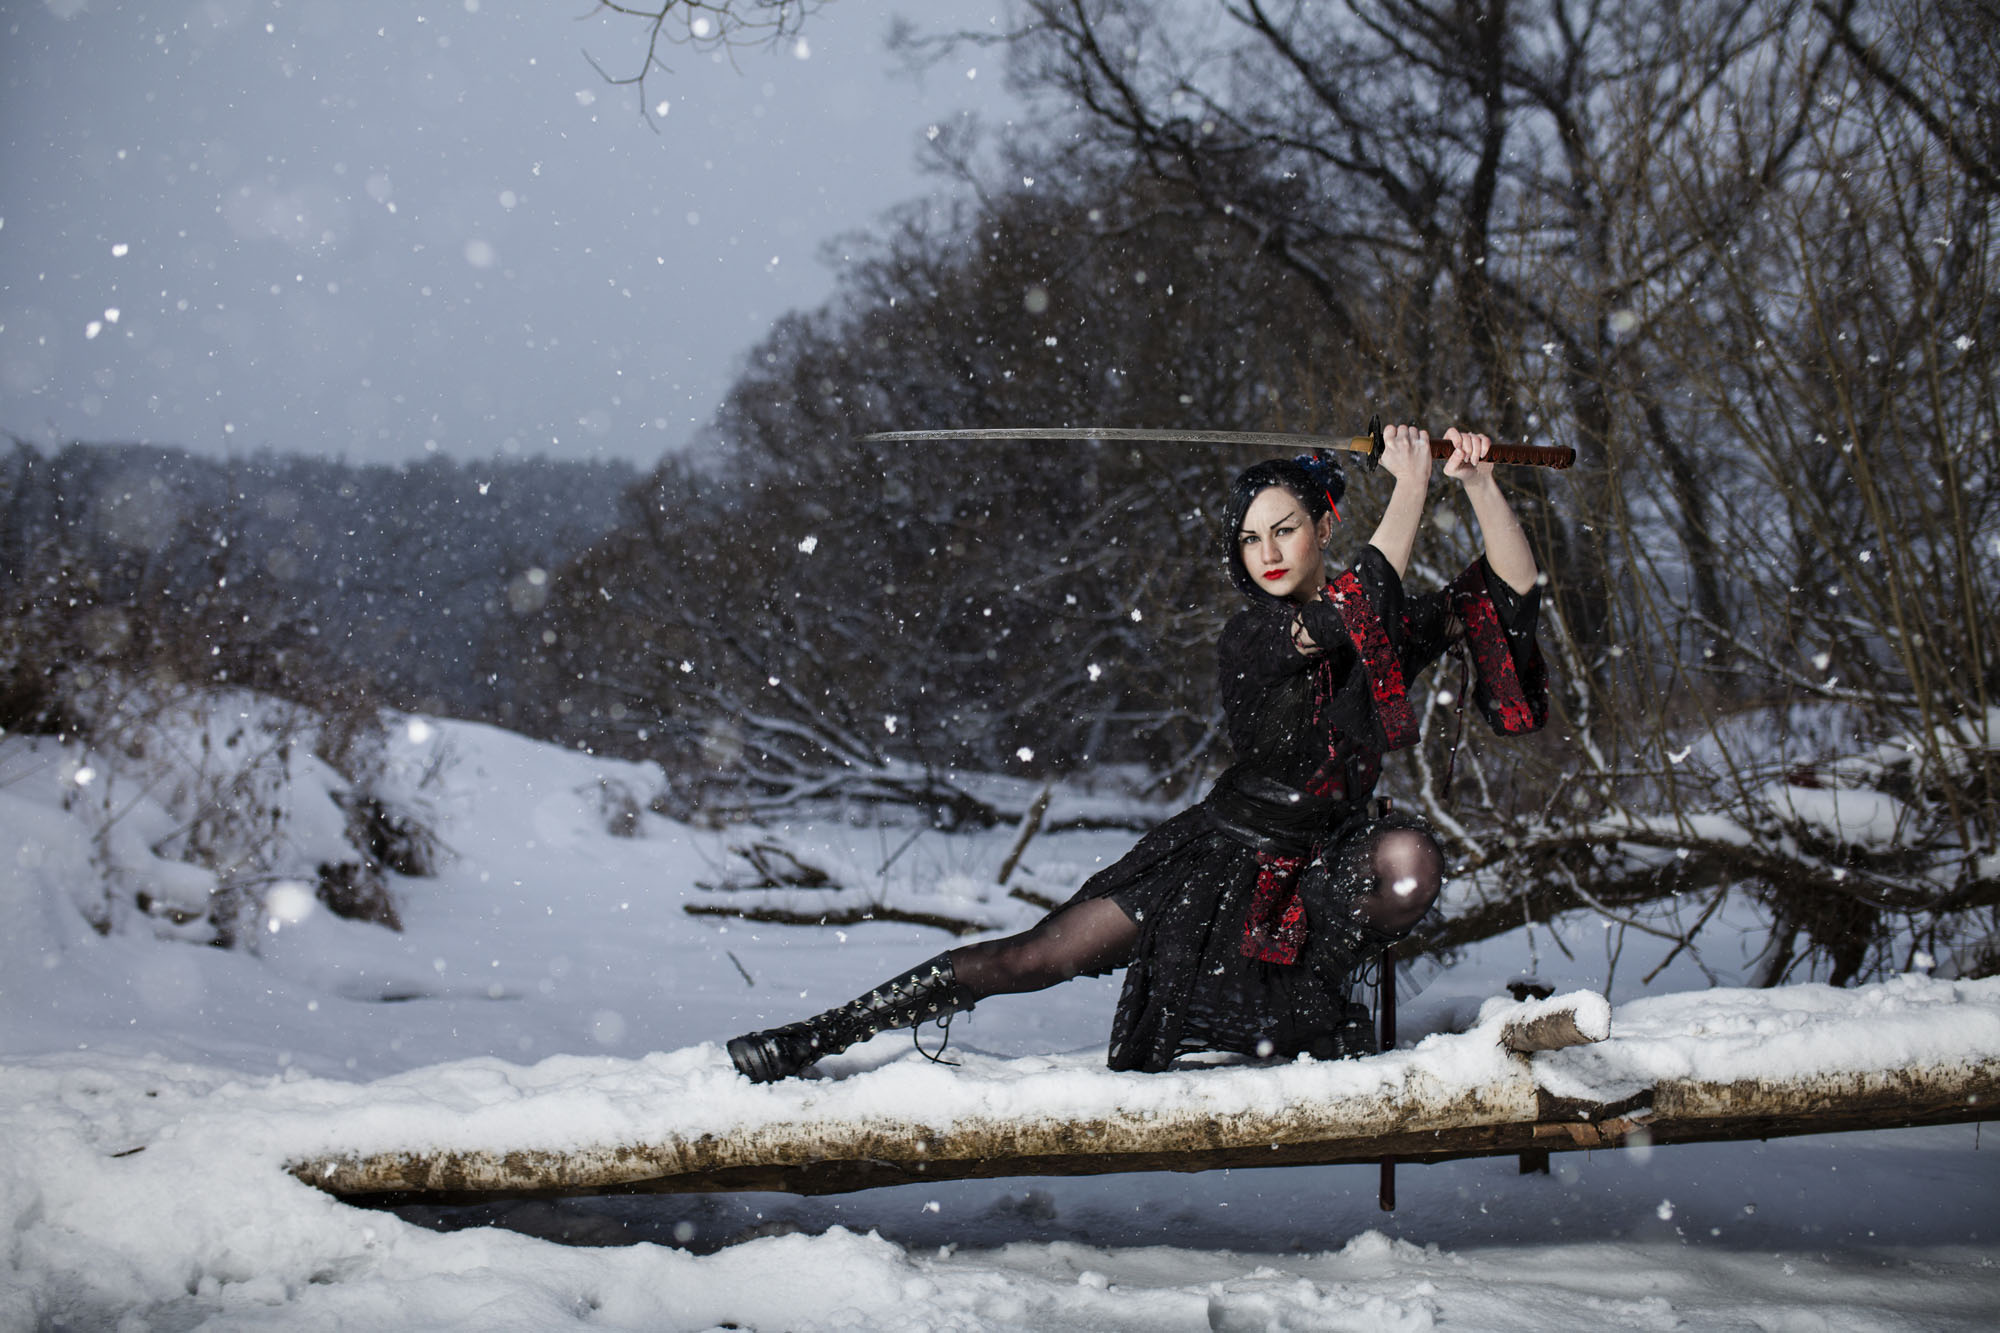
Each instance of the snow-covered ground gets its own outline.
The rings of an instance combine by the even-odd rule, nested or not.
[[[545,1143],[780,1115],[814,1098],[882,1109],[1034,1083],[1075,1104],[1118,1093],[1099,1063],[1116,981],[1095,980],[985,1005],[953,1026],[958,1072],[927,1065],[899,1032],[828,1064],[840,1082],[753,1089],[726,1070],[723,1037],[822,1008],[953,942],[939,931],[900,924],[807,929],[689,916],[685,904],[716,901],[752,831],[691,829],[646,813],[633,837],[613,836],[606,791],[648,792],[658,775],[458,723],[399,729],[389,770],[433,774],[424,796],[449,854],[436,878],[397,881],[402,934],[291,906],[250,950],[203,948],[123,918],[101,935],[85,919],[110,866],[171,885],[186,872],[138,864],[170,835],[163,802],[132,788],[116,838],[95,840],[78,773],[103,781],[107,760],[43,743],[0,742],[0,892],[0,1236],[0,1328],[920,1328],[1987,1329],[2000,1305],[2000,1166],[1974,1126],[1556,1156],[1551,1175],[1520,1177],[1511,1158],[1400,1168],[1396,1213],[1379,1212],[1372,1167],[939,1183],[816,1199],[761,1195],[600,1198],[377,1212],[347,1206],[289,1177],[282,1164],[327,1147],[477,1143],[503,1125]],[[1707,1002],[1637,998],[1668,942],[1583,918],[1494,941],[1437,980],[1406,1012],[1409,1034],[1457,1021],[1528,965],[1559,987],[1610,987],[1625,1059],[1673,1060],[1697,1014],[1741,1069],[1817,1042],[1849,1064],[1997,1020],[1994,984],[1901,979],[1861,992],[1713,993]],[[868,897],[1014,929],[1035,911],[990,885],[1013,830],[958,837],[829,821],[768,832]],[[1109,832],[1046,834],[1029,849],[1029,885],[1058,895],[1131,840]],[[1203,1081],[1355,1076],[1347,1067],[1144,1075],[1131,1096],[1172,1099]],[[1753,917],[1711,925],[1702,964],[1734,983],[1755,946]],[[1701,968],[1684,954],[1651,981],[1651,993],[1704,987]],[[797,909],[825,900],[824,889],[761,894]]]

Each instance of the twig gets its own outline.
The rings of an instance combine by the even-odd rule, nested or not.
[[[725,917],[769,924],[815,926],[841,926],[877,922],[896,922],[940,929],[957,936],[977,934],[996,929],[993,925],[968,919],[882,906],[801,913],[789,909],[688,903],[682,909],[689,915]]]
[[[1658,965],[1642,978],[1642,985],[1649,985],[1674,959],[1684,949],[1691,949],[1693,939],[1726,899],[1728,890],[1718,888],[1712,901],[1682,939],[1678,941]]]
[[[882,863],[877,872],[878,876],[884,874],[896,860],[928,830],[920,826],[891,853]]]
[[[1018,886],[1009,889],[1008,896],[1044,911],[1051,911],[1062,905],[1058,901],[1046,895]]]
[[[1053,782],[1046,784],[1023,818],[1021,831],[998,872],[996,883],[1004,887],[1017,865],[1026,848],[1038,832],[1052,798]]]

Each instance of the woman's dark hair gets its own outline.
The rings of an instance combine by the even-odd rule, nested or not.
[[[1270,459],[1256,464],[1240,473],[1231,486],[1222,537],[1224,558],[1232,580],[1242,591],[1255,597],[1267,598],[1271,595],[1259,588],[1243,563],[1239,538],[1247,512],[1259,493],[1273,486],[1283,487],[1302,504],[1314,525],[1326,513],[1333,512],[1345,489],[1345,475],[1336,457],[1323,449],[1289,458]]]

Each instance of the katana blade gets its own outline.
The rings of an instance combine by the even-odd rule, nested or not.
[[[973,441],[1081,441],[1181,443],[1260,446],[1300,453],[1317,448],[1364,454],[1372,464],[1379,457],[1383,446],[1379,421],[1366,436],[1340,436],[1286,432],[1097,427],[1044,427],[976,428],[877,432],[857,437],[861,442],[914,443]],[[1574,450],[1569,447],[1494,443],[1488,457],[1492,462],[1566,468],[1574,462]],[[1449,459],[1453,447],[1439,435],[1432,435],[1430,450],[1433,459]]]
[[[1371,437],[1344,437],[1286,432],[1124,428],[1062,427],[1025,427],[1021,428],[978,428],[879,432],[857,437],[868,442],[920,442],[966,440],[1044,440],[1140,442],[1163,442],[1254,445],[1302,450],[1318,447],[1366,453],[1374,450]]]

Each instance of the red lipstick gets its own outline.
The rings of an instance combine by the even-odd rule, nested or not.
[[[1275,580],[1283,577],[1289,572],[1288,569],[1281,568],[1275,570],[1267,571],[1261,576],[1268,581]]]

